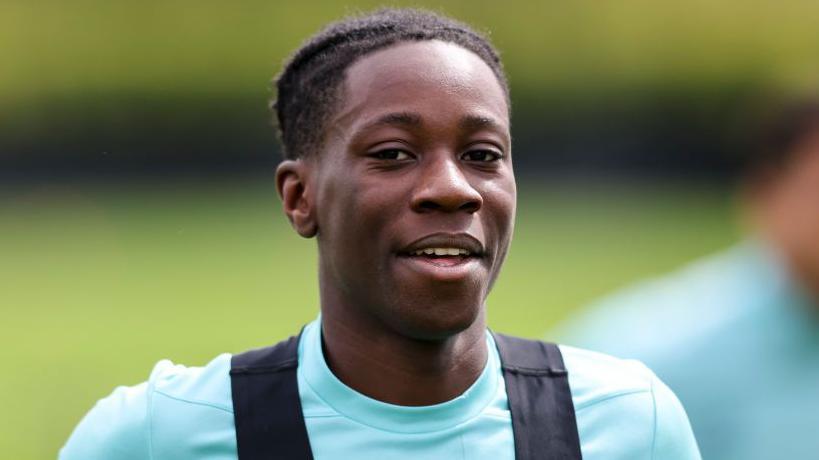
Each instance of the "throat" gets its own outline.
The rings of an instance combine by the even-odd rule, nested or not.
[[[476,382],[486,366],[488,351],[483,326],[476,335],[473,331],[465,331],[446,340],[431,342],[375,334],[341,333],[329,324],[323,324],[321,336],[322,349],[327,366],[338,379],[353,390],[378,401],[403,406],[430,406],[451,400],[462,394]]]

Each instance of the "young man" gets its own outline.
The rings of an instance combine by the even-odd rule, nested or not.
[[[286,215],[299,235],[318,239],[321,317],[305,327],[300,336],[268,349],[232,356],[224,354],[202,368],[187,368],[160,361],[146,384],[117,390],[86,415],[60,454],[65,459],[317,458],[322,459],[580,459],[699,459],[685,413],[672,393],[644,366],[584,351],[489,334],[486,327],[485,300],[499,272],[511,240],[517,191],[512,168],[508,89],[498,55],[485,39],[461,23],[429,13],[411,10],[384,10],[330,25],[298,50],[277,80],[278,99],[275,105],[286,158],[277,169],[276,181]]]
[[[810,98],[776,103],[749,133],[751,148],[756,151],[744,182],[743,203],[754,232],[738,245],[694,263],[674,274],[636,286],[606,299],[564,326],[562,337],[570,343],[645,361],[677,392],[687,408],[705,458],[755,460],[778,458],[816,458],[819,446],[819,338],[819,98]]]

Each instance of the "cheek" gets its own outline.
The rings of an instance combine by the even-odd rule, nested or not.
[[[505,259],[512,239],[516,210],[516,190],[515,183],[513,179],[505,181],[499,181],[486,188],[486,193],[484,197],[484,216],[483,223],[486,233],[493,236],[497,244],[495,256],[490,270],[489,289],[493,286],[500,272]]]
[[[487,183],[482,194],[484,198],[484,206],[486,209],[487,220],[486,224],[496,229],[499,239],[506,240],[507,244],[513,230],[516,211],[516,185],[514,179],[506,179]]]
[[[382,183],[375,183],[362,178],[353,171],[326,178],[323,190],[319,197],[319,221],[320,231],[328,243],[332,240],[333,247],[345,254],[356,253],[358,259],[368,258],[367,254],[378,254],[378,244],[383,241],[386,230],[390,223],[396,220],[395,214],[399,206],[396,188]]]

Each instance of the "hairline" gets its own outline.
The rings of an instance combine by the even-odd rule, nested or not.
[[[434,41],[457,46],[477,57],[483,65],[489,68],[494,78],[504,95],[508,117],[511,116],[511,100],[508,84],[484,58],[474,51],[452,40],[446,40],[439,37],[427,38],[417,38],[407,37],[390,42],[386,42],[369,50],[365,53],[357,56],[345,66],[338,81],[334,86],[331,98],[327,103],[328,109],[320,122],[321,128],[321,135],[313,149],[302,154],[288,159],[296,160],[301,159],[315,158],[319,157],[325,146],[329,132],[328,125],[338,113],[340,107],[345,101],[349,70],[363,59],[371,56],[376,53],[403,45]],[[274,100],[271,105],[275,104]]]

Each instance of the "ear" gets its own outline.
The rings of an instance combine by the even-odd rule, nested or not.
[[[308,164],[298,158],[297,160],[285,160],[276,169],[276,186],[283,205],[283,209],[293,227],[300,236],[310,238],[317,234],[317,223],[315,218],[314,193],[310,185],[309,176],[310,169]]]

